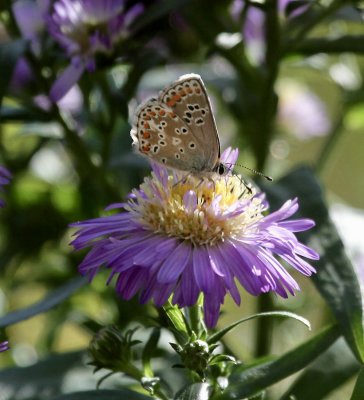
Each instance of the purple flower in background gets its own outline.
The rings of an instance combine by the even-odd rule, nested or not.
[[[326,135],[331,130],[331,121],[324,103],[310,88],[305,85],[287,79],[279,82],[277,86],[277,91],[279,95],[278,122],[281,127],[286,131],[293,134],[299,139],[303,140]]]
[[[9,183],[11,178],[11,174],[5,167],[1,166],[0,167],[0,191],[4,190],[3,189],[3,186]],[[0,199],[0,207],[4,207],[4,201]]]
[[[18,0],[13,3],[12,8],[16,22],[23,38],[27,39],[30,43],[30,47],[33,53],[37,57],[41,53],[41,36],[45,28],[45,21],[50,5],[48,0],[39,0],[35,1],[31,0]],[[21,57],[17,62],[9,86],[10,92],[14,94],[20,94],[27,89],[31,89],[31,85],[34,84],[34,76],[29,64],[25,58]]]
[[[253,60],[259,65],[264,60],[265,46],[265,14],[261,3],[259,7],[249,4],[244,20],[243,33],[243,37],[247,47],[248,52]],[[232,17],[237,20],[238,20],[243,10],[247,5],[246,0],[234,0],[230,9]],[[298,3],[298,0],[278,0],[278,11],[283,18],[287,6],[290,4]],[[295,9],[289,16],[293,18],[305,12],[308,8],[310,4],[302,4]]]
[[[45,19],[49,10],[50,4],[50,0],[39,0],[35,1],[31,0],[19,0],[14,2],[12,7],[14,16],[22,36],[31,42],[32,51],[37,55],[40,51],[40,37],[45,28]]]
[[[0,342],[0,352],[3,352],[9,349],[8,343],[10,342],[7,341],[3,341],[5,342]]]
[[[94,71],[96,67],[95,54],[100,53],[111,54],[115,44],[123,38],[128,36],[128,29],[135,18],[143,12],[143,5],[139,3],[125,11],[125,0],[106,0],[102,1],[88,0],[57,0],[54,4],[52,12],[48,22],[49,31],[67,53],[71,60],[71,64],[66,68],[51,88],[50,96],[53,101],[57,101],[65,95],[71,86],[77,82],[85,70]]]
[[[314,221],[307,219],[286,220],[298,210],[297,199],[287,201],[279,210],[265,216],[267,204],[262,193],[258,194],[254,188],[248,188],[237,175],[215,176],[213,182],[177,172],[170,176],[165,167],[152,163],[153,173],[138,189],[133,190],[127,202],[114,205],[109,208],[122,208],[126,211],[114,215],[80,222],[73,224],[78,230],[72,244],[76,250],[92,247],[79,267],[80,273],[93,278],[101,266],[105,266],[111,270],[109,281],[116,275],[116,291],[125,299],[129,299],[139,292],[141,304],[153,299],[157,306],[162,306],[173,295],[172,302],[181,307],[194,305],[202,291],[204,298],[204,314],[207,327],[216,326],[220,308],[228,291],[236,303],[240,305],[240,298],[235,279],[253,296],[272,291],[285,298],[299,289],[298,284],[286,270],[275,255],[306,276],[313,274],[316,270],[302,258],[319,259],[318,254],[297,240],[294,232],[304,231],[314,226]],[[239,151],[228,148],[222,155],[222,162],[235,164]]]

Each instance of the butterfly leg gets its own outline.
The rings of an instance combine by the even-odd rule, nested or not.
[[[187,180],[191,174],[189,173],[188,173],[176,182],[174,183],[173,187],[177,186],[179,184],[184,184],[188,181]]]

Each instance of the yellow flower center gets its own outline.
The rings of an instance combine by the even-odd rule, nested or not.
[[[138,217],[138,222],[154,232],[189,241],[195,245],[207,245],[212,246],[229,238],[241,237],[249,230],[254,229],[254,224],[262,218],[263,205],[260,198],[253,198],[257,191],[250,185],[245,183],[236,175],[219,176],[214,174],[211,178],[201,178],[190,175],[176,182],[171,175],[166,188],[152,173],[152,178],[147,178],[140,188],[143,193],[142,197],[139,191],[134,191],[137,200],[129,203],[129,211],[134,211]],[[244,206],[244,211],[231,214],[235,206]],[[186,204],[185,196],[190,196],[191,204]]]

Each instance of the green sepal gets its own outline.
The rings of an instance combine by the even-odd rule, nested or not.
[[[143,350],[142,354],[142,358],[143,372],[146,378],[147,377],[153,377],[154,375],[151,365],[151,359],[157,347],[160,336],[160,329],[158,328],[154,328]]]

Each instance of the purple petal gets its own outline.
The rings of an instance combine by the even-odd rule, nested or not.
[[[210,293],[214,288],[213,286],[214,274],[212,270],[211,263],[208,254],[207,250],[205,246],[197,247],[197,246],[193,248],[192,255],[194,271],[194,276],[197,284],[200,290],[205,293]]]
[[[299,232],[308,230],[315,226],[315,222],[313,220],[309,219],[295,219],[297,220],[282,221],[278,223],[279,226],[283,228],[287,229],[293,232]]]
[[[72,87],[79,80],[85,69],[83,64],[76,65],[70,64],[62,73],[56,80],[53,84],[50,91],[49,98],[54,102],[58,102]]]
[[[191,245],[182,242],[171,254],[167,255],[165,261],[161,266],[158,273],[157,278],[158,283],[168,283],[175,282],[179,276],[183,273],[186,267],[190,260],[191,254]]]

